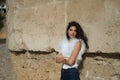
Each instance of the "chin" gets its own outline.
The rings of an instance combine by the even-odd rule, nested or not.
[[[74,38],[76,37],[70,37],[70,39]]]

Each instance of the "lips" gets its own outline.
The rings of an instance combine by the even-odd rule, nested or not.
[[[69,34],[72,36],[74,36],[74,34]]]

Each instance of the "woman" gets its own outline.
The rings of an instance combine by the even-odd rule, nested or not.
[[[88,44],[87,43],[87,38],[84,33],[84,32],[79,24],[80,23],[78,23],[74,21],[73,21],[69,23],[66,30],[66,38],[61,41],[60,44],[59,48],[59,52],[56,57],[56,62],[58,63],[62,63],[61,78],[61,80],[80,80],[78,69],[77,69],[79,65],[78,63],[82,60],[82,56],[87,49],[88,48],[89,48]]]

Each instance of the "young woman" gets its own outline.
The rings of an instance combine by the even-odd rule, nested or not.
[[[80,23],[78,23],[74,21],[73,21],[69,23],[66,30],[66,38],[65,38],[60,42],[59,51],[59,52],[56,57],[56,62],[58,63],[62,63],[61,76],[61,80],[80,80],[78,69],[77,69],[79,65],[78,63],[82,60],[82,56],[87,49],[88,48],[89,48],[88,44],[87,43],[87,37],[85,35],[83,30],[79,24]]]

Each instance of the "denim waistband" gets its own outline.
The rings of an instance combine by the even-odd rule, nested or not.
[[[64,70],[74,69],[78,69],[74,67],[75,68],[70,68],[66,69],[62,68]]]
[[[73,68],[63,69],[62,67],[62,71],[68,71],[79,70],[77,68]]]

